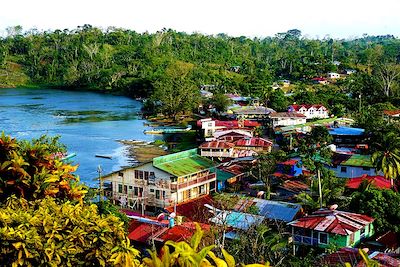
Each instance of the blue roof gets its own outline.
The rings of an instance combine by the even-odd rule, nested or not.
[[[231,211],[222,211],[219,213],[214,217],[209,220],[212,222],[221,225],[221,224],[225,224],[232,227],[236,229],[246,230],[248,229],[255,224],[260,224],[265,218],[262,216],[245,213],[241,212]]]
[[[364,134],[365,130],[361,128],[343,127],[337,127],[339,128],[335,128],[329,129],[329,133],[332,135],[346,135],[357,136],[361,136]]]
[[[286,202],[266,200],[257,198],[252,198],[248,199],[244,198],[246,199],[241,199],[235,207],[235,210],[241,211],[247,208],[252,205],[257,205],[259,212],[259,214],[267,219],[272,220],[277,220],[285,222],[289,222],[295,219],[296,216],[303,206],[300,205]]]

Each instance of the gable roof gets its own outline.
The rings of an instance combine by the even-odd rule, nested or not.
[[[358,177],[348,179],[346,183],[346,187],[348,188],[355,189],[359,188],[359,187],[363,181],[368,181],[366,182],[370,183],[376,187],[382,189],[390,189],[391,187],[391,181],[382,176],[370,176],[365,174],[365,175]]]
[[[234,143],[237,146],[256,147],[268,147],[273,145],[272,141],[258,137],[254,137],[250,138],[245,138],[238,140]]]
[[[281,185],[278,187],[294,193],[297,194],[305,191],[309,191],[310,189],[308,185],[302,182],[298,181],[290,180],[285,180],[282,185]]]
[[[368,225],[374,221],[374,219],[366,215],[335,210],[329,210],[325,209],[323,210],[319,210],[310,215],[301,218],[297,220],[287,223],[292,226],[302,228],[341,235],[349,235],[359,230]]]
[[[208,159],[197,154],[197,148],[188,150],[164,156],[153,158],[153,166],[166,172],[177,177],[184,176],[194,173],[209,169],[215,166],[214,162]]]
[[[233,129],[235,130],[230,130],[218,131],[214,133],[214,137],[218,139],[224,136],[233,135],[238,136],[236,135],[240,135],[244,137],[253,137],[253,134],[249,131],[237,129]]]
[[[232,111],[236,114],[251,115],[251,114],[256,115],[267,115],[276,111],[272,109],[262,106],[245,106],[237,109],[235,109]]]
[[[298,111],[302,108],[304,108],[308,110],[309,109],[312,107],[318,109],[322,107],[325,109],[326,109],[323,105],[319,104],[298,104],[300,105],[295,104],[294,105],[290,105],[289,108],[289,109],[293,109],[294,111]]]
[[[210,148],[218,148],[222,149],[224,148],[228,149],[233,147],[236,146],[232,143],[225,141],[217,141],[219,140],[215,141],[205,142],[200,145],[199,148],[203,149]]]

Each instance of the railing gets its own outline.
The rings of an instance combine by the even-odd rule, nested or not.
[[[201,177],[188,181],[180,183],[176,183],[178,182],[171,183],[171,190],[177,190],[188,187],[194,185],[202,183],[207,181],[212,180],[216,178],[216,174],[214,173],[213,173],[206,176]]]
[[[309,236],[294,235],[294,242],[303,244],[308,245],[319,245],[318,240],[317,238],[307,237]]]

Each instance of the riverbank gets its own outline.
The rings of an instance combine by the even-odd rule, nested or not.
[[[163,146],[162,142],[149,142],[134,140],[116,140],[127,147],[128,157],[129,158],[139,163],[144,163],[152,161],[152,159],[156,157],[161,156],[168,154],[165,147]]]

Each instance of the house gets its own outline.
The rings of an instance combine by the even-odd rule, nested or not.
[[[342,154],[334,153],[332,157],[332,165],[326,167],[335,172],[336,177],[345,178],[352,178],[359,177],[365,175],[373,176],[376,175],[376,169],[372,163],[370,155],[350,154]]]
[[[365,143],[366,136],[365,134],[365,130],[361,128],[357,128],[340,126],[341,127],[333,127],[328,129],[329,133],[333,138],[333,143],[337,145],[350,147],[354,147],[358,144],[361,144]]]
[[[225,189],[227,185],[231,185],[241,180],[246,174],[244,166],[241,165],[237,163],[235,163],[231,161],[232,162],[227,162],[223,163],[217,167],[216,172],[217,170],[217,191],[221,191]]]
[[[329,84],[329,82],[326,78],[320,77],[316,77],[312,79],[312,81],[314,84],[318,84],[327,85]]]
[[[222,159],[223,158],[232,158],[233,156],[233,151],[235,146],[234,144],[227,141],[221,141],[215,140],[217,141],[211,141],[202,143],[199,147],[200,153],[201,156],[206,157]]]
[[[206,90],[200,90],[200,93],[203,98],[211,98],[213,97],[213,93]]]
[[[276,113],[271,113],[269,116],[271,123],[272,127],[274,128],[278,126],[282,126],[297,125],[306,123],[306,116],[300,113],[294,112],[274,112]]]
[[[287,79],[283,80],[280,80],[279,83],[282,84],[282,87],[285,88],[289,87],[291,83],[290,80],[285,80]]]
[[[216,120],[209,118],[205,118],[207,119],[201,119],[197,121],[197,127],[201,128],[202,134],[202,135],[206,141],[210,141],[214,139],[214,133],[218,131],[228,130],[235,129],[253,129],[253,128],[261,126],[261,124],[255,121],[245,120],[236,120],[224,121]]]
[[[209,193],[216,190],[216,173],[213,171],[215,164],[210,160],[197,154],[197,148],[155,158],[151,162],[134,167],[129,167],[102,177],[102,180],[111,182],[111,191],[108,195],[114,202],[119,204],[124,207],[128,207],[132,209],[153,210],[166,207],[174,203],[180,203]]]
[[[329,118],[328,109],[324,107],[325,106],[319,104],[311,105],[305,104],[297,105],[293,104],[295,105],[290,105],[288,108],[288,112],[296,112],[305,115],[307,119],[311,119],[318,118],[322,119],[325,118]]]
[[[242,106],[244,107],[237,108],[232,110],[233,114],[238,118],[238,117],[250,120],[259,121],[261,122],[266,121],[269,119],[269,114],[275,112],[273,109],[262,106]]]
[[[327,72],[327,78],[332,79],[336,79],[340,78],[340,74],[338,73],[333,72],[329,72],[328,74]]]
[[[241,129],[236,129],[232,130],[228,130],[218,131],[213,134],[213,136],[216,140],[223,141],[228,141],[233,142],[247,137],[248,138],[254,137],[253,136],[253,134],[251,130]]]
[[[353,247],[358,244],[359,244],[362,239],[370,237],[374,234],[374,229],[373,224],[374,219],[365,215],[341,211],[335,209],[335,207],[331,207],[331,209],[318,210],[310,215],[305,216],[287,224],[291,227],[292,237],[295,245],[318,246],[316,247],[326,248],[333,245],[339,247]]]
[[[245,137],[234,142],[235,148],[238,149],[247,150],[251,150],[257,152],[271,152],[273,143],[272,141],[263,138],[257,137],[253,137],[249,138]]]

